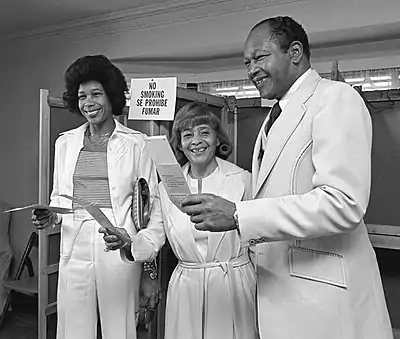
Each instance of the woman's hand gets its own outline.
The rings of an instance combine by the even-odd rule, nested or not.
[[[143,271],[141,280],[140,289],[140,298],[139,305],[140,309],[139,314],[139,323],[149,324],[152,320],[156,311],[157,306],[162,298],[161,293],[161,287],[158,279],[152,279],[150,276],[150,271]]]
[[[40,230],[45,229],[49,227],[54,225],[56,220],[56,213],[49,211],[51,210],[45,209],[33,209],[31,218],[32,222],[36,228],[36,229]]]
[[[131,249],[130,242],[122,240],[118,235],[113,234],[109,234],[107,230],[105,228],[101,227],[100,227],[98,231],[99,233],[103,233],[104,234],[103,238],[105,242],[106,246],[105,250],[107,251],[109,250],[116,251],[114,250],[125,249],[129,253]],[[116,227],[119,233],[120,233],[126,237],[126,238],[130,239],[130,237],[128,233],[124,228]]]

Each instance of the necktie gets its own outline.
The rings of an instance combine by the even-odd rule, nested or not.
[[[278,102],[276,103],[275,103],[271,110],[270,115],[270,117],[268,123],[266,124],[265,131],[266,135],[268,135],[268,133],[273,124],[277,119],[281,113],[282,111],[279,105],[279,102]]]
[[[277,119],[281,113],[282,111],[280,105],[279,107],[279,102],[276,102],[271,109],[270,113],[270,117],[265,127],[265,133],[267,137],[269,131],[272,126],[272,125]],[[263,146],[261,146],[260,151],[258,158],[259,166],[261,166],[262,159],[264,154],[264,151]]]

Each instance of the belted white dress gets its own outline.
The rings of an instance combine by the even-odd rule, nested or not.
[[[171,202],[161,182],[159,192],[162,209],[164,228],[160,229],[151,225],[137,234],[133,242],[132,253],[135,259],[140,261],[149,260],[154,257],[163,244],[166,235],[179,262],[171,277],[168,288],[166,310],[165,339],[249,339],[258,338],[255,323],[255,299],[256,277],[253,265],[249,259],[248,248],[241,247],[237,231],[216,233],[197,231],[187,215],[182,212]],[[217,158],[218,167],[213,173],[200,181],[188,177],[189,164],[184,165],[183,170],[192,193],[199,193],[199,185],[202,193],[213,193],[235,202],[243,200],[250,185],[250,176],[248,172],[233,164]]]

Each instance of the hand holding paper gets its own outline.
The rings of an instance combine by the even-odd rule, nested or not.
[[[31,219],[35,227],[39,230],[45,229],[54,225],[56,221],[56,213],[51,211],[48,209],[43,209],[41,208],[39,209],[36,208],[32,210],[32,214]]]
[[[26,205],[28,206],[19,207],[3,211],[2,213],[8,213],[21,211],[25,210],[30,209],[32,210],[32,214],[31,219],[35,227],[39,230],[45,229],[49,227],[54,225],[56,221],[57,213],[62,214],[66,214],[73,213],[73,209],[50,206],[41,204]]]
[[[187,183],[180,165],[178,163],[165,135],[160,136],[146,137],[148,150],[155,164],[164,186],[172,202],[179,208],[181,208],[181,201],[187,197],[191,193]]]
[[[188,196],[182,203],[182,211],[190,216],[191,222],[195,223],[195,228],[198,230],[214,232],[223,232],[238,229],[233,216],[236,208],[234,203],[221,197],[211,194],[205,194],[196,194]]]
[[[113,235],[118,237],[126,247],[127,244],[131,245],[131,238],[124,229],[119,228],[115,227],[107,217],[101,210],[101,209],[97,207],[95,202],[85,200],[74,197],[67,195],[62,194],[61,196],[75,202],[83,207],[102,227],[106,230],[109,235]]]
[[[108,230],[106,228],[102,227],[97,231],[100,233],[104,234],[103,237],[104,240],[107,248],[107,250],[112,250],[112,251],[124,248],[125,250],[126,248],[129,253],[130,251],[131,240],[127,231],[123,228],[116,227],[113,231],[117,230],[121,235],[122,233],[123,237],[121,237],[118,235],[114,234],[110,234]],[[129,241],[125,241],[128,240],[129,238]]]

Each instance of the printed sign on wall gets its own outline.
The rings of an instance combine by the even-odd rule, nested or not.
[[[170,78],[133,79],[131,79],[130,102],[129,119],[136,120],[174,120],[176,97],[177,77],[172,77]]]

